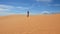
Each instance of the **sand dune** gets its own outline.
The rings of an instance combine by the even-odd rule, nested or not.
[[[26,15],[15,15],[5,16],[1,16],[0,19],[0,34],[60,34],[60,14],[55,14],[57,15],[54,14],[52,15],[47,16],[45,15],[39,15],[31,16],[28,18],[27,19]]]

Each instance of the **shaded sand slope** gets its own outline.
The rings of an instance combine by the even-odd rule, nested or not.
[[[26,16],[22,15],[18,15],[4,16],[5,17],[1,16],[0,19],[0,34],[60,34],[60,14],[55,14],[57,15],[52,14],[54,15],[44,16],[46,15],[42,15],[30,16],[28,19]]]

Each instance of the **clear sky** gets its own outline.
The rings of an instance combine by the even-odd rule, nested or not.
[[[29,10],[31,14],[40,14],[45,12],[50,13],[59,13],[60,11],[60,0],[0,0],[0,15],[4,15],[17,14],[25,14],[27,10],[28,11]]]

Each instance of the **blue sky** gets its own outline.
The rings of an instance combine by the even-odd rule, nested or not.
[[[31,14],[40,14],[45,12],[50,13],[59,13],[60,11],[60,0],[0,0],[0,15],[5,15],[18,14],[26,14],[26,10],[27,12],[29,10]]]

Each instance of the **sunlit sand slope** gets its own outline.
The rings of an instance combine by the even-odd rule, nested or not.
[[[22,15],[17,15],[5,16],[1,16],[0,19],[0,34],[60,34],[60,14],[56,14],[56,16],[54,13],[53,15],[45,16],[47,15],[42,15],[30,16],[28,19],[26,16]]]

